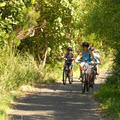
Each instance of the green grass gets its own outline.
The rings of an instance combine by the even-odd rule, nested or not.
[[[34,84],[39,78],[39,70],[40,70],[37,65],[37,64],[32,56],[27,54],[22,55],[18,54],[19,55],[15,55],[10,51],[5,49],[1,51],[0,52],[0,85],[0,120],[7,120],[8,118],[6,111],[9,109],[11,102],[15,100],[16,96],[17,95],[11,94],[11,91],[16,90],[16,92],[19,88],[21,86],[25,84],[26,85],[34,85]]]
[[[116,118],[120,119],[120,89],[117,88],[111,85],[110,87],[108,84],[103,85],[94,95],[102,104],[101,107],[101,112],[105,115],[110,117],[114,119],[115,118]]]
[[[26,90],[29,91],[31,90],[31,86],[35,86],[41,84],[45,84],[54,83],[58,80],[63,80],[61,79],[62,75],[62,63],[56,64],[56,66],[54,67],[50,67],[50,65],[47,65],[45,69],[41,69],[34,59],[35,58],[31,55],[27,54],[20,55],[22,54],[15,55],[11,52],[6,50],[4,51],[5,50],[1,51],[0,52],[0,91],[0,120],[8,120],[7,111],[10,107],[11,109],[11,102],[12,102],[18,97],[26,91]]]
[[[116,70],[114,73],[110,74],[111,75],[107,77],[106,83],[102,85],[98,91],[94,94],[94,96],[101,104],[100,110],[101,110],[102,115],[106,116],[108,119],[113,120],[120,120],[120,87],[118,87],[120,82],[119,83],[120,79],[120,78],[118,74],[116,74]],[[108,59],[107,63],[105,59],[103,62],[104,64],[100,67],[102,68],[101,71],[104,71],[114,69],[113,67],[112,69],[113,63],[113,61],[109,60]]]

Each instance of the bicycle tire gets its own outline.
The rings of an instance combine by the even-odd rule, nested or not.
[[[85,81],[85,77],[84,76],[86,75],[83,75],[82,78],[82,86],[81,84],[82,89],[82,93],[85,93],[85,83],[86,85]]]
[[[85,88],[87,92],[89,92],[89,88],[88,77],[89,76],[85,75]]]
[[[65,70],[63,70],[63,84],[66,85],[67,77]]]
[[[85,80],[82,84],[82,92],[84,95],[85,91]]]
[[[95,71],[91,74],[93,74],[92,77],[92,86],[91,87],[93,88],[95,83],[96,75]]]

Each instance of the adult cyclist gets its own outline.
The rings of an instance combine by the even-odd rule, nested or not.
[[[86,61],[89,62],[93,62],[91,61],[95,62],[94,57],[92,51],[88,49],[89,47],[89,43],[87,42],[83,42],[82,45],[83,50],[79,53],[79,60],[77,57],[76,61],[79,65],[81,74],[81,78],[82,78],[82,74],[84,73],[82,73],[84,65]],[[91,69],[88,63],[88,75],[90,87],[91,87],[92,83]]]

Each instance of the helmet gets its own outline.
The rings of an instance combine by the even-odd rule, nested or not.
[[[67,48],[68,51],[72,51],[72,48],[70,47]]]
[[[84,46],[88,48],[89,47],[89,43],[87,42],[83,42],[82,44],[83,48]]]
[[[93,51],[94,51],[94,47],[90,47],[90,50]]]

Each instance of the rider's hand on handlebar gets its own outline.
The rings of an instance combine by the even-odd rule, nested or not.
[[[67,60],[67,58],[65,58],[63,59]]]
[[[75,60],[75,58],[72,58],[72,60]]]
[[[93,61],[90,63],[95,64],[95,62]]]

